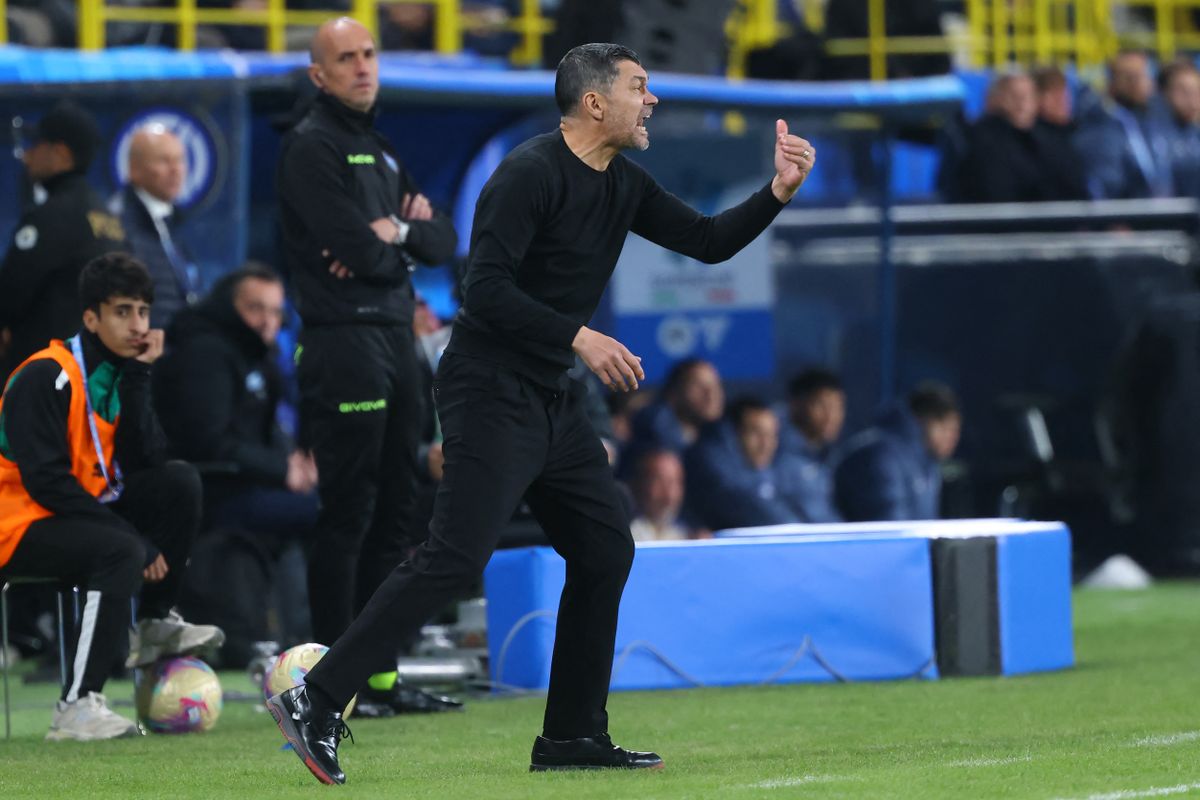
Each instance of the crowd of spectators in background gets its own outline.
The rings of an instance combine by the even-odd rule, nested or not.
[[[621,442],[616,471],[627,480],[633,502],[633,533],[636,540],[700,538],[722,529],[783,524],[878,520],[931,519],[940,516],[941,463],[954,455],[961,427],[961,416],[953,391],[939,383],[921,384],[902,402],[884,410],[875,424],[851,437],[842,437],[846,405],[845,390],[835,373],[821,367],[804,370],[789,383],[787,400],[774,406],[757,396],[742,396],[726,406],[724,385],[713,363],[691,358],[674,365],[657,398],[633,414],[631,424],[613,426],[627,433]]]
[[[1085,88],[1073,94],[1068,76],[1054,66],[1029,73],[1015,70],[997,75],[989,86],[982,116],[958,135],[950,135],[942,163],[941,188],[948,200],[962,202],[1019,202],[1200,197],[1200,72],[1189,58],[1162,65],[1155,81],[1149,57],[1137,50],[1118,53],[1109,66],[1107,88],[1103,96]]]

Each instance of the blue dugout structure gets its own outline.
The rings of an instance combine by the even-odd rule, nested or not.
[[[307,63],[306,54],[271,55],[130,48],[91,53],[0,48],[0,114],[10,120],[14,147],[19,147],[22,131],[62,96],[70,97],[96,113],[109,144],[89,175],[101,192],[114,191],[122,183],[124,151],[133,128],[153,120],[176,130],[186,144],[191,173],[181,204],[191,217],[192,245],[208,281],[252,255],[270,260],[275,248],[273,173],[281,126],[307,81],[297,77]],[[464,244],[475,197],[500,156],[527,135],[555,124],[552,72],[505,70],[479,58],[386,54],[381,61],[382,102],[379,122],[435,204],[455,211]],[[737,110],[754,119],[759,114],[812,121],[847,111],[870,115],[880,146],[874,150],[881,175],[892,172],[894,126],[923,121],[960,108],[966,94],[961,80],[952,76],[882,83],[804,84],[654,74],[651,85],[663,104],[671,144],[695,131],[706,137],[722,126],[713,111]],[[621,303],[621,291],[601,313],[601,323],[629,340],[635,351],[647,354],[651,375],[660,374],[691,343],[694,353],[714,359],[731,378],[767,379],[772,371],[772,348],[762,346],[762,334],[770,335],[770,290],[739,287],[735,276],[727,286],[707,287],[708,296],[646,308],[640,301]],[[896,279],[890,257],[892,181],[883,180],[878,291],[881,386],[886,397],[894,384]],[[713,185],[673,185],[672,179],[697,168],[695,162],[664,169],[663,184],[705,209],[735,200]],[[730,173],[724,155],[701,149],[698,154],[717,175],[756,183],[769,167],[769,157]],[[442,314],[450,312],[452,278],[445,272],[424,275],[419,285]],[[820,196],[847,165],[832,161],[824,176],[819,165],[805,197]],[[6,159],[0,163],[0,180],[11,198],[22,182],[19,164]],[[14,202],[3,206],[3,228],[10,231],[19,210]],[[762,275],[770,256],[764,249],[753,254]],[[915,170],[927,174],[933,163],[917,159]],[[679,264],[664,267],[667,283]],[[625,294],[646,289],[635,284]]]

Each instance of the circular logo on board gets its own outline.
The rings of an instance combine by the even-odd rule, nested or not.
[[[149,125],[160,125],[178,137],[183,146],[186,169],[183,185],[174,205],[181,208],[190,207],[205,199],[213,188],[219,169],[219,149],[212,129],[198,118],[188,113],[173,109],[160,108],[142,112],[127,120],[116,137],[112,158],[112,171],[117,185],[125,185],[128,180],[128,153],[133,136],[137,130]]]
[[[673,359],[681,359],[693,353],[698,343],[698,335],[694,323],[686,317],[679,315],[672,315],[663,319],[660,323],[656,333],[657,344],[662,352]]]

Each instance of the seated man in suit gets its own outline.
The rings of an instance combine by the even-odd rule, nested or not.
[[[128,183],[109,201],[110,210],[121,217],[130,249],[147,267],[154,283],[156,300],[153,311],[155,327],[167,330],[177,312],[198,302],[200,289],[199,271],[183,239],[180,215],[175,205],[188,177],[184,146],[177,136],[161,124],[150,124],[137,130],[131,139],[128,154]]]

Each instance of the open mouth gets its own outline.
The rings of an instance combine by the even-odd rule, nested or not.
[[[642,133],[648,133],[646,123],[648,120],[650,115],[648,114],[640,118],[640,124],[636,126],[638,131]]]

